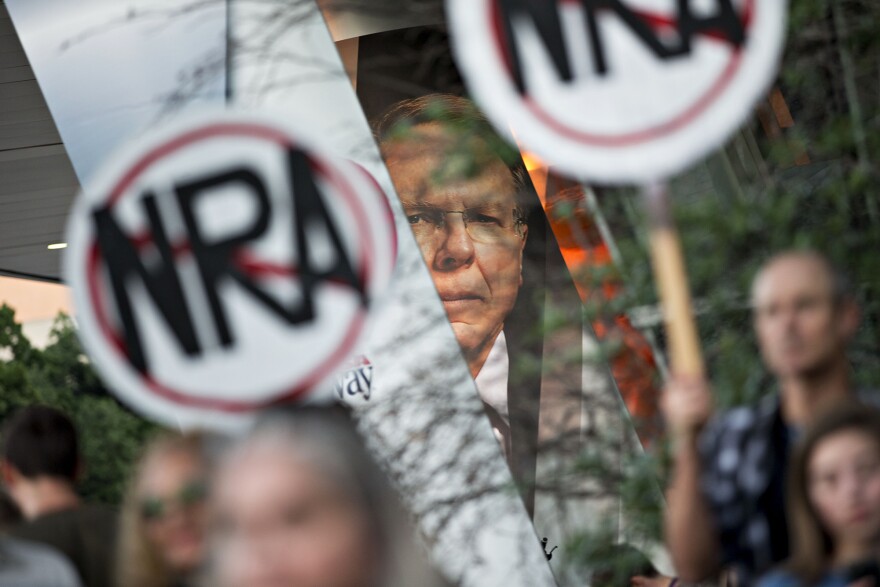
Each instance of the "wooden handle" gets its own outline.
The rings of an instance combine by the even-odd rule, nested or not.
[[[669,203],[665,186],[659,185],[645,189],[646,202],[649,214],[651,251],[654,273],[663,310],[667,331],[671,370],[674,375],[705,376],[705,368],[701,347],[694,317],[688,281],[680,239],[669,210]]]

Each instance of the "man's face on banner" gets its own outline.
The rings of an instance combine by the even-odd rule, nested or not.
[[[453,328],[474,376],[478,373],[515,302],[522,279],[522,255],[527,230],[516,206],[516,187],[510,171],[499,157],[486,155],[485,145],[479,141],[468,141],[483,150],[475,172],[451,177],[447,156],[452,141],[439,123],[428,123],[413,128],[407,137],[384,146],[386,163],[418,243],[428,266]]]

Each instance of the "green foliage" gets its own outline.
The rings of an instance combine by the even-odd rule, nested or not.
[[[118,403],[103,387],[83,352],[75,333],[75,327],[70,317],[60,313],[52,328],[50,344],[43,350],[35,349],[23,334],[21,326],[15,320],[14,310],[4,304],[0,309],[0,421],[16,409],[35,404],[49,405],[68,414],[75,423],[79,432],[85,472],[78,489],[87,501],[116,504],[120,501],[128,474],[145,440],[154,427]]]
[[[753,121],[707,161],[671,183],[674,214],[681,236],[709,373],[720,408],[753,401],[774,390],[774,382],[762,364],[752,330],[748,291],[756,270],[771,254],[787,249],[809,247],[825,252],[851,278],[855,294],[863,309],[863,325],[850,353],[857,385],[868,389],[880,386],[880,234],[880,103],[876,78],[880,61],[880,3],[867,0],[803,0],[791,3],[787,51],[777,86],[795,125],[768,133],[766,121],[779,122],[769,100],[761,105]],[[596,196],[621,254],[621,271],[628,291],[618,299],[627,309],[656,307],[657,297],[651,270],[645,217],[637,190],[599,189]],[[661,539],[662,504],[645,488],[665,486],[668,454],[661,443],[655,443],[647,455],[631,458],[624,466],[627,473],[615,489],[622,496],[624,516],[632,521],[628,539],[637,544]],[[602,521],[572,545],[587,567],[597,560],[599,544],[620,538],[613,524]],[[584,473],[601,479],[608,467],[585,458],[580,464]],[[615,315],[616,308],[600,305],[588,308],[590,314]],[[659,323],[648,325],[663,351],[664,331]]]
[[[656,570],[644,551],[629,544],[623,545],[617,543],[613,527],[604,525],[594,530],[577,536],[567,547],[567,554],[585,562],[579,570],[580,577],[590,576],[591,587],[618,587],[631,584],[630,579],[635,575],[647,576],[648,572]]]
[[[671,186],[676,220],[681,234],[694,298],[698,301],[699,325],[713,383],[722,406],[750,402],[773,388],[763,368],[752,335],[748,297],[751,280],[759,266],[773,253],[792,248],[814,248],[824,252],[850,276],[864,313],[864,326],[851,352],[857,381],[861,386],[876,386],[880,380],[880,363],[876,362],[880,317],[880,181],[877,157],[880,152],[880,103],[877,99],[876,73],[880,48],[880,4],[863,0],[840,2],[812,0],[792,3],[787,53],[777,85],[796,124],[769,135],[756,119],[706,163],[676,179]],[[640,197],[634,190],[602,190],[600,201],[621,250],[630,307],[656,304]]]

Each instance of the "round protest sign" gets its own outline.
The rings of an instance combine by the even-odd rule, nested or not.
[[[609,183],[641,183],[669,177],[706,156],[740,126],[774,77],[783,44],[787,1],[781,0],[447,0],[457,62],[473,95],[492,122],[550,165],[578,178]]]
[[[79,195],[68,222],[68,253],[65,259],[66,278],[73,289],[81,340],[110,388],[135,408],[167,423],[234,421],[241,414],[281,402],[315,400],[311,396],[350,356],[364,326],[369,305],[389,283],[395,261],[396,239],[393,219],[384,194],[363,168],[328,156],[303,132],[272,119],[234,113],[220,113],[200,119],[182,121],[143,137],[111,158]]]

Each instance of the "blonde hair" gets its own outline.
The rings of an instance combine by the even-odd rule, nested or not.
[[[141,514],[139,487],[148,462],[159,455],[181,452],[192,454],[201,462],[206,462],[203,446],[204,436],[200,433],[187,433],[183,434],[166,432],[158,435],[147,444],[135,468],[128,485],[120,514],[115,573],[117,587],[170,587],[176,578],[146,536],[143,518]]]

